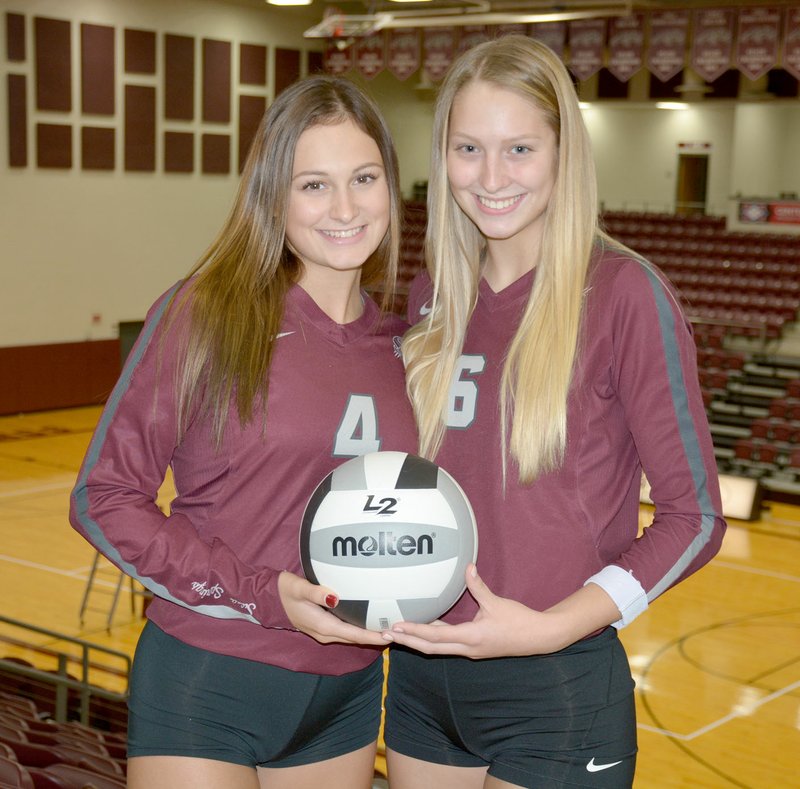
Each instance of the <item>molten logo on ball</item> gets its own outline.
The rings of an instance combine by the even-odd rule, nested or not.
[[[464,570],[477,556],[477,533],[472,509],[463,491],[447,472],[427,460],[401,452],[374,452],[346,462],[326,477],[316,489],[307,506],[300,534],[300,553],[304,571],[309,580],[330,587],[341,599],[334,613],[349,622],[375,630],[386,628],[396,621],[430,622],[446,612],[464,592]]]

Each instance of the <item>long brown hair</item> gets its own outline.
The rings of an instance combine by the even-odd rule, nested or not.
[[[398,264],[401,203],[397,158],[390,132],[375,102],[347,79],[319,75],[301,80],[286,89],[267,110],[254,137],[231,213],[213,243],[192,270],[185,296],[174,308],[189,306],[189,321],[177,374],[178,427],[182,435],[193,415],[210,417],[216,444],[221,441],[232,402],[243,425],[253,418],[257,402],[266,415],[266,398],[273,347],[281,323],[286,292],[299,278],[302,264],[286,245],[285,228],[295,149],[301,134],[310,127],[351,121],[376,142],[382,157],[390,199],[390,222],[384,239],[362,267],[361,281],[364,286],[380,284],[384,294],[384,310],[392,299]]]

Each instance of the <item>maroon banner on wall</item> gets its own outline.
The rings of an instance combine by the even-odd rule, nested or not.
[[[509,23],[491,27],[491,32],[494,38],[499,38],[508,35],[515,34],[524,36],[528,34],[528,25],[524,23]]]
[[[490,36],[488,28],[484,25],[473,25],[461,27],[458,48],[458,53],[462,53],[481,43],[489,40]]]
[[[696,9],[693,21],[693,38],[691,64],[695,72],[707,82],[713,82],[730,68],[732,59],[734,23],[734,13],[732,9]]]
[[[636,73],[640,70],[643,64],[644,38],[644,17],[640,14],[635,14],[629,17],[612,18],[609,22],[609,31],[608,44],[609,56],[608,69],[619,81],[626,82]]]
[[[455,27],[425,28],[423,38],[423,67],[428,77],[434,81],[439,81],[447,71],[454,58],[456,50],[456,39],[457,33]]]
[[[648,68],[653,75],[663,82],[668,81],[682,70],[684,64],[689,18],[688,11],[660,11],[651,13],[649,22],[650,34],[650,41],[647,62]]]
[[[419,69],[421,56],[420,32],[418,28],[410,28],[406,29],[394,29],[389,31],[389,37],[387,49],[387,68],[398,80],[403,81],[413,74]]]
[[[569,67],[572,72],[579,80],[584,81],[596,73],[602,67],[603,59],[603,48],[605,36],[606,23],[605,19],[576,20],[569,23],[570,60]]]
[[[800,7],[787,9],[786,14],[784,34],[783,57],[782,63],[785,70],[792,74],[795,78],[800,79]]]
[[[739,70],[750,80],[756,80],[777,65],[781,18],[780,9],[774,8],[751,7],[739,9],[738,37],[736,59]]]
[[[386,46],[386,31],[376,31],[359,39],[355,45],[355,61],[356,69],[367,79],[372,79],[380,73],[385,68]]]
[[[533,38],[545,44],[551,49],[563,60],[565,52],[567,27],[565,22],[549,22],[545,23],[530,24],[528,35]]]
[[[340,76],[350,71],[353,67],[353,47],[347,47],[343,49],[339,49],[334,42],[329,41],[325,52],[324,61],[324,67],[326,72],[336,76]]]

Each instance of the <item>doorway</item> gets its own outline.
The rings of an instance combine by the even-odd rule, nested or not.
[[[677,215],[704,215],[706,211],[708,165],[708,154],[679,154],[675,210]]]

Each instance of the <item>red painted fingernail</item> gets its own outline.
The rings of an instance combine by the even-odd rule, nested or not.
[[[338,603],[338,599],[336,595],[332,594],[328,594],[325,598],[325,602],[327,607],[332,608],[336,607]]]

